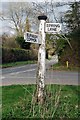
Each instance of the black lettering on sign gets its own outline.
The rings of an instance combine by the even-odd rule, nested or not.
[[[32,42],[37,42],[37,36],[36,35],[27,33],[27,41]]]
[[[50,28],[50,31],[56,31],[56,28]]]
[[[48,27],[48,31],[56,31],[56,28],[51,28],[53,27],[49,28]]]
[[[47,24],[47,27],[60,27],[60,24]]]

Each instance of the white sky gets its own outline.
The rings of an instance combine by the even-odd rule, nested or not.
[[[2,2],[44,2],[45,1],[50,2],[52,0],[0,0]],[[68,1],[72,2],[76,1],[80,1],[80,0],[53,0],[53,2],[68,2]]]
[[[45,2],[50,2],[52,0],[0,0],[0,12],[1,10],[2,5],[1,4],[5,2],[34,2],[32,1],[37,2],[42,2],[47,1]],[[1,28],[3,28],[4,32],[9,32],[9,31],[6,27],[7,23],[8,24],[5,20],[4,22],[0,21],[0,30],[0,34],[2,34],[2,29]],[[80,1],[80,0],[53,0],[53,2],[70,2],[68,1],[72,2],[75,1]],[[60,9],[61,8],[57,8],[57,10]],[[64,8],[61,9],[66,10]],[[5,7],[6,7],[6,6],[5,5]],[[59,10],[59,11],[60,11],[61,10]],[[57,12],[57,11],[56,10],[56,12]]]

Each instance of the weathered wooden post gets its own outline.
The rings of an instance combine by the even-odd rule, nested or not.
[[[47,17],[48,16],[43,15],[42,16],[38,16],[39,21],[40,19],[39,32],[39,39],[41,42],[40,46],[39,44],[38,58],[38,64],[37,79],[37,98],[38,102],[40,102],[42,104],[44,100],[44,92],[45,82],[44,84],[45,76],[45,24]]]
[[[37,98],[38,102],[42,104],[44,101],[45,96],[44,93],[45,82],[44,84],[45,78],[45,56],[46,58],[45,49],[45,32],[47,33],[51,33],[56,34],[56,33],[58,34],[60,32],[61,28],[61,24],[59,23],[46,23],[47,16],[43,15],[39,16],[38,17],[39,21],[40,19],[39,31],[39,35],[29,32],[25,32],[24,34],[24,38],[25,42],[35,43],[39,44],[38,59],[38,64],[37,77],[37,81],[36,79],[37,85]]]

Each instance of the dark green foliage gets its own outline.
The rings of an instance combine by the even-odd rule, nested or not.
[[[55,40],[53,38],[55,37],[51,34],[46,34],[46,58],[49,59],[49,55],[53,55],[55,52]]]
[[[2,63],[6,63],[20,61],[33,60],[37,60],[37,54],[35,54],[35,52],[31,50],[17,49],[15,49],[11,48],[13,49],[6,48],[2,48]]]
[[[76,38],[76,43],[77,41],[80,47],[80,26],[79,28],[74,30],[69,36],[71,38],[73,39],[71,40],[75,40]]]
[[[76,40],[71,40],[72,50],[69,46],[68,44],[62,53],[61,53],[60,57],[60,61],[62,64],[66,64],[66,61],[69,61],[69,65],[74,66],[80,66],[79,61],[80,61],[79,52],[80,48],[79,48],[77,40],[75,39]]]
[[[21,48],[26,49],[30,49],[30,47],[31,43],[25,42],[24,37],[18,36],[16,38],[17,43],[19,44]]]
[[[60,57],[60,61],[62,64],[66,64],[67,59],[69,61],[69,65],[74,66],[78,66],[79,68],[80,64],[80,28],[76,29],[78,30],[75,29],[72,33],[68,35],[68,38],[70,38],[70,43],[72,47],[72,50],[68,44],[67,44],[63,51],[61,52]]]
[[[67,59],[68,60],[70,65],[73,66],[80,66],[79,61],[80,63],[80,11],[79,6],[80,8],[80,2],[75,2],[70,5],[71,10],[68,10],[65,16],[65,21],[67,25],[68,31],[69,29],[67,37],[69,38],[71,46],[72,46],[72,50],[68,44],[61,53],[60,56],[60,61],[62,64],[66,64]]]
[[[61,53],[65,50],[64,49],[68,43],[67,42],[65,39],[59,38],[61,39],[56,40],[56,51],[60,57]]]
[[[0,65],[2,62],[2,48],[0,46]]]
[[[65,21],[67,24],[67,26],[72,33],[75,29],[77,30],[80,26],[80,8],[79,10],[80,6],[80,2],[72,2],[74,3],[70,4],[70,10],[67,11],[65,17]]]

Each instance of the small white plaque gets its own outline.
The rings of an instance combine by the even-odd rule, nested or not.
[[[61,24],[59,23],[46,23],[45,26],[45,32],[52,33],[59,33],[61,29]]]

